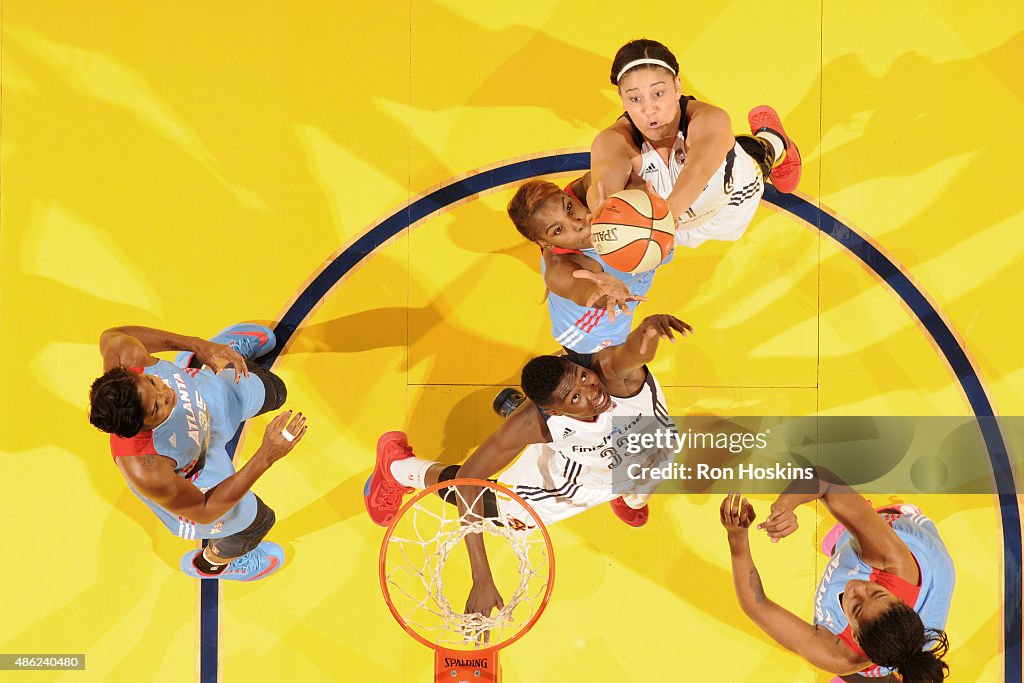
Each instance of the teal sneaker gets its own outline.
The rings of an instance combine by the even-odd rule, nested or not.
[[[193,561],[202,550],[193,550],[186,553],[181,559],[180,565],[183,572],[189,576],[199,579],[207,579],[245,581],[254,581],[264,578],[278,570],[284,563],[285,556],[282,547],[275,543],[263,541],[256,548],[242,556],[234,559],[229,563],[227,568],[218,574],[205,574],[196,568]]]
[[[276,338],[273,331],[267,326],[251,323],[241,323],[229,326],[210,339],[211,341],[229,346],[248,360],[253,360],[261,357],[271,352],[276,346]],[[175,356],[174,363],[180,367],[200,367],[192,352],[182,351]]]

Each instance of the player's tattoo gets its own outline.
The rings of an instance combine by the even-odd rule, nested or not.
[[[153,466],[156,462],[156,457],[152,454],[146,454],[143,458],[143,464],[148,467]]]
[[[755,568],[751,568],[748,579],[749,585],[753,592],[755,597],[755,602],[758,604],[762,603],[765,599],[765,595],[762,583],[759,574]]]

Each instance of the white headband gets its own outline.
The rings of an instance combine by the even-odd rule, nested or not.
[[[619,72],[616,79],[616,83],[618,83],[626,72],[635,67],[646,64],[660,66],[670,71],[675,77],[676,71],[669,64],[661,60],[652,58],[642,58],[627,63]]]

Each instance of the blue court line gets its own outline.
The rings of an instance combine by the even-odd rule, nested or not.
[[[1006,683],[1019,683],[1022,674],[1021,649],[1022,624],[1021,605],[1021,529],[1013,476],[1005,445],[981,379],[952,331],[924,295],[891,260],[849,226],[798,196],[779,193],[774,187],[766,184],[763,199],[814,226],[853,254],[885,282],[915,314],[939,349],[960,383],[982,431],[995,477],[1001,514],[1004,557],[1004,667]],[[271,367],[293,333],[312,310],[351,269],[389,239],[433,213],[479,193],[539,176],[589,170],[589,152],[550,155],[512,163],[475,174],[429,193],[380,223],[335,257],[296,298],[275,329],[278,340],[276,350],[260,361],[266,367]],[[204,579],[201,598],[200,683],[217,683],[217,661],[218,581]],[[234,454],[234,440],[227,451]]]
[[[1022,679],[1022,616],[1021,611],[1022,589],[1022,543],[1020,519],[1013,473],[1005,444],[991,405],[979,375],[952,331],[926,297],[890,259],[862,236],[836,218],[799,197],[780,193],[771,186],[766,186],[765,200],[815,226],[853,254],[883,280],[915,314],[939,349],[957,378],[976,417],[984,439],[993,471],[1000,508],[1004,558],[1003,634],[1005,683],[1019,683]]]

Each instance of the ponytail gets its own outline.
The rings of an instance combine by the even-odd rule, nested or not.
[[[944,680],[950,668],[942,659],[948,650],[948,640],[944,631],[930,629],[926,629],[926,644],[932,642],[936,643],[931,649],[918,649],[896,668],[902,679],[906,683],[939,683]]]
[[[906,604],[900,602],[859,630],[857,637],[858,643],[873,663],[896,670],[905,683],[942,683],[949,671],[949,666],[942,660],[949,648],[947,635],[943,630],[925,629],[919,615]]]

